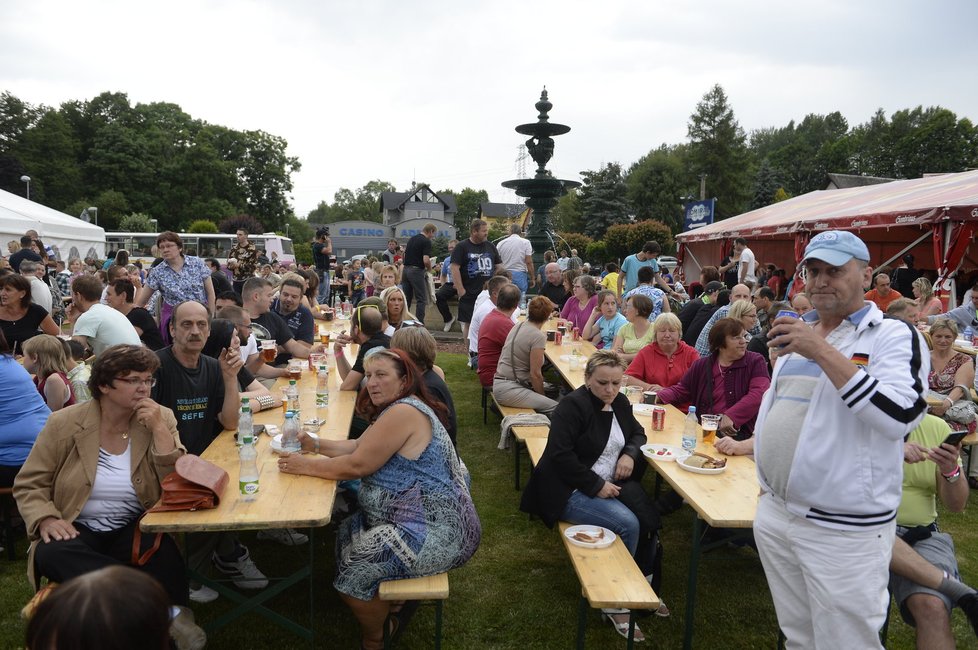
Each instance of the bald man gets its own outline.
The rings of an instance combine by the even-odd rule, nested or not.
[[[728,304],[716,310],[699,335],[696,342],[695,348],[702,358],[710,354],[708,339],[710,331],[715,322],[727,316],[733,303],[739,300],[750,300],[751,296],[751,290],[746,284],[736,284],[731,291],[730,300]],[[748,332],[752,335],[759,335],[761,332],[759,324]]]
[[[548,263],[545,268],[545,275],[546,279],[540,288],[539,294],[547,297],[556,305],[558,310],[563,308],[564,304],[569,297],[563,285],[562,271],[557,263]]]

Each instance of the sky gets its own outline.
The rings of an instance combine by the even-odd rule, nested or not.
[[[0,88],[32,104],[55,106],[70,100],[87,100],[105,91],[127,93],[131,103],[174,102],[194,118],[240,130],[262,130],[285,138],[303,168],[293,175],[292,205],[300,218],[343,187],[355,189],[377,178],[404,190],[423,181],[436,190],[486,189],[492,201],[517,202],[517,197],[499,184],[518,175],[519,146],[527,139],[514,131],[515,125],[536,121],[535,103],[545,85],[553,105],[550,121],[570,125],[571,132],[558,138],[549,169],[559,178],[579,180],[579,173],[616,161],[626,168],[653,148],[685,141],[689,116],[713,84],[721,84],[745,132],[839,110],[852,126],[866,121],[881,107],[888,115],[907,107],[940,105],[978,122],[978,85],[976,79],[978,3],[971,0],[770,1],[748,0],[553,2],[547,1],[339,0],[210,0],[160,2],[35,0],[0,3]],[[525,171],[531,176],[536,165],[527,158]]]

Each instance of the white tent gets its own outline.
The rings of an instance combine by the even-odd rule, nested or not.
[[[36,230],[45,245],[54,249],[57,258],[65,261],[72,257],[105,259],[105,233],[104,229],[12,193],[0,190],[0,240],[5,250],[7,241],[18,240],[30,229]]]

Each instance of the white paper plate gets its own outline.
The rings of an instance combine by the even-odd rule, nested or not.
[[[568,540],[573,544],[580,547],[596,549],[605,548],[614,543],[616,536],[613,532],[606,528],[595,525],[575,525],[567,528],[564,533]],[[593,537],[597,537],[603,531],[603,536],[597,541],[592,543],[579,540],[572,537],[579,532],[584,533]]]
[[[677,464],[682,468],[690,472],[700,474],[720,474],[726,470],[726,466],[719,468],[705,468],[688,465],[686,462],[689,456],[677,460]]]
[[[683,448],[674,446],[659,444],[647,444],[640,447],[645,456],[650,459],[664,462],[677,461],[681,458],[685,458],[689,454]]]
[[[560,355],[559,359],[563,362],[568,363],[571,361],[571,355],[567,354],[563,355]]]
[[[637,415],[651,415],[655,405],[641,403],[637,404],[633,404],[633,413]]]
[[[273,436],[270,442],[270,447],[273,452],[284,455],[291,453],[284,450],[282,446],[282,433],[277,435]],[[319,437],[315,434],[310,432],[306,432],[310,437],[315,438]]]

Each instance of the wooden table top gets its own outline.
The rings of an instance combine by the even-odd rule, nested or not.
[[[588,357],[597,350],[592,343],[585,341],[572,342],[568,337],[563,340],[563,345],[558,345],[554,342],[547,342],[545,350],[546,357],[555,367],[563,379],[572,389],[576,389],[584,384],[584,371]],[[580,359],[579,367],[572,370],[570,356],[574,355],[575,351],[579,353]],[[544,331],[556,328],[549,325],[555,325],[554,320],[544,326]]]
[[[699,443],[696,450],[717,457],[727,458],[727,469],[723,473],[714,475],[696,474],[681,468],[675,461],[647,460],[656,470],[694,509],[711,527],[748,528],[752,527],[756,511],[759,489],[754,460],[747,456],[723,456],[712,445]],[[646,428],[649,444],[665,444],[681,447],[681,438],[686,416],[680,410],[670,405],[664,405],[667,411],[664,431],[651,431],[651,415],[637,413],[636,417]]]
[[[260,491],[257,500],[249,502],[240,500],[238,489],[239,459],[233,431],[224,431],[202,454],[203,458],[220,466],[228,472],[230,480],[217,508],[208,510],[160,512],[147,514],[141,521],[141,529],[150,532],[198,532],[323,526],[329,523],[336,492],[336,481],[280,473],[277,465],[278,455],[271,450],[271,436],[261,436],[257,442]],[[330,400],[328,410],[316,409],[315,400],[316,375],[305,367],[298,384],[300,391],[300,409],[303,422],[316,416],[326,421],[317,433],[322,438],[340,440],[347,438],[357,395],[356,391],[339,391],[340,380],[334,364],[330,366]],[[281,431],[285,415],[280,408],[254,414],[254,424],[276,425]],[[279,378],[271,390],[275,392],[288,383],[288,377]]]

